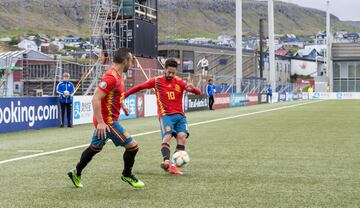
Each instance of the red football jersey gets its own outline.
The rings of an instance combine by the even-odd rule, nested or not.
[[[106,124],[111,124],[119,119],[120,110],[123,104],[124,94],[125,96],[124,88],[124,84],[121,76],[114,68],[110,68],[103,76],[98,86],[98,89],[103,91],[106,94],[105,98],[101,100],[101,112],[103,119]],[[93,119],[95,127],[96,127],[98,123],[94,115]]]
[[[125,98],[132,94],[133,94],[141,90],[154,88],[157,99],[158,113],[159,117],[166,115],[170,115],[178,113],[184,115],[183,106],[183,95],[187,84],[180,78],[176,76],[171,81],[167,80],[165,76],[159,76],[151,79],[146,82],[136,86],[131,89],[125,93]],[[200,89],[196,88],[190,92],[197,94],[201,94]]]

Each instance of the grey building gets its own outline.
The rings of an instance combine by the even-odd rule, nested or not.
[[[332,46],[333,75],[333,92],[360,92],[360,43],[334,43]]]

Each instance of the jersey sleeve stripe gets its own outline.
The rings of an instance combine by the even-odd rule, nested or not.
[[[108,95],[107,99],[106,104],[108,111],[108,123],[111,124],[113,123],[113,119],[112,118],[113,112],[111,111],[113,96],[114,98],[114,93],[112,90]]]
[[[161,114],[164,115],[166,114],[164,113],[166,113],[162,102],[161,99],[159,91],[159,85],[158,87],[159,83],[159,80],[158,79],[154,80],[156,81],[155,86],[156,90],[155,90],[157,95],[157,99],[160,109]]]

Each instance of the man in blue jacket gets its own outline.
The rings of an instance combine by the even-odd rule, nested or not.
[[[272,94],[273,94],[271,86],[269,85],[268,89],[267,90],[267,97],[268,103],[272,103]]]
[[[71,119],[72,117],[71,113],[72,111],[72,107],[74,91],[74,84],[69,81],[70,77],[70,74],[68,73],[64,73],[63,75],[63,79],[57,86],[57,93],[58,93],[60,97],[59,102],[60,100],[61,110],[61,128],[64,127],[65,108],[66,108],[68,124],[68,127],[72,127]]]
[[[214,99],[214,94],[216,90],[215,91],[215,86],[213,85],[213,81],[211,78],[208,82],[208,83],[207,87],[206,92],[209,97],[209,109],[211,110],[215,110],[213,109]]]

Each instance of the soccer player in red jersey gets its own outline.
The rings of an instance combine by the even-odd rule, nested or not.
[[[164,75],[153,78],[143,83],[132,88],[125,93],[125,98],[132,94],[145,89],[155,89],[155,93],[157,98],[158,113],[162,135],[162,145],[161,152],[163,157],[163,161],[161,165],[162,168],[172,174],[182,174],[182,172],[176,169],[176,166],[170,162],[170,142],[172,137],[175,137],[177,142],[176,151],[184,151],[186,140],[189,135],[186,117],[185,117],[183,109],[183,97],[184,91],[191,92],[195,94],[201,94],[201,90],[197,88],[196,89],[192,83],[186,83],[180,78],[176,76],[176,70],[178,65],[175,59],[168,59],[165,64],[165,68]]]
[[[144,183],[136,178],[132,173],[132,168],[134,164],[136,155],[139,149],[137,142],[133,139],[119,122],[120,109],[122,108],[127,116],[129,112],[124,104],[123,106],[124,94],[124,85],[121,74],[126,73],[130,67],[133,60],[131,53],[129,53],[127,49],[119,49],[114,53],[113,64],[109,70],[104,75],[93,97],[92,102],[94,112],[94,116],[93,120],[95,129],[90,146],[82,153],[80,160],[75,169],[71,170],[68,174],[73,183],[77,188],[82,187],[81,180],[81,172],[92,159],[94,155],[100,152],[108,139],[110,138],[116,146],[122,146],[126,149],[123,155],[124,167],[121,179],[136,188],[144,188]]]

